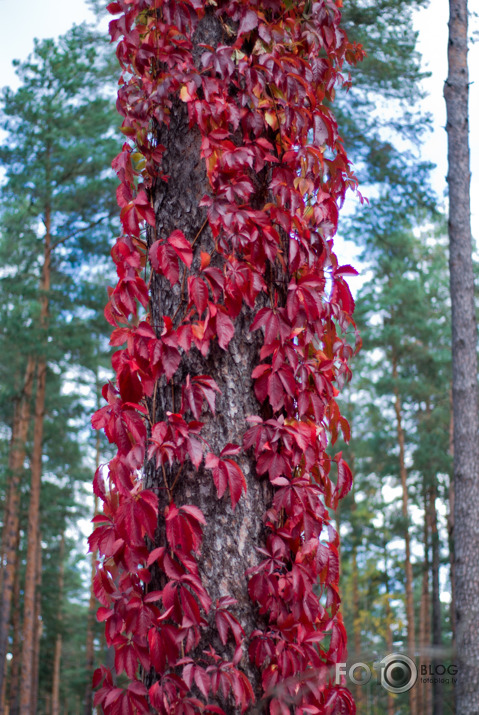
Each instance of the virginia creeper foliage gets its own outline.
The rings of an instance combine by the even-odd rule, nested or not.
[[[345,659],[345,633],[339,611],[337,535],[327,513],[350,490],[351,472],[339,453],[332,458],[325,449],[349,428],[336,403],[337,390],[350,376],[348,362],[354,350],[345,338],[355,306],[344,276],[355,270],[338,264],[332,241],[345,191],[356,186],[331,108],[343,63],[360,60],[362,49],[350,44],[340,26],[340,0],[119,0],[107,6],[115,17],[109,27],[123,71],[117,100],[127,141],[113,164],[120,181],[117,193],[123,231],[111,253],[119,274],[104,314],[114,327],[110,344],[119,348],[112,359],[117,383],[104,386],[105,405],[93,417],[93,427],[103,428],[118,452],[109,465],[107,487],[99,470],[93,488],[104,505],[89,543],[104,557],[94,582],[108,644],[114,645],[116,674],[125,673],[130,684],[123,688],[104,667],[95,673],[96,703],[107,713],[218,713],[251,711],[257,698],[266,695],[261,707],[272,713],[307,713],[355,712],[350,692],[332,683],[332,664]],[[243,451],[255,455],[257,479],[270,480],[273,501],[264,517],[266,540],[257,546],[261,557],[245,575],[250,597],[257,607],[257,629],[246,633],[235,611],[235,599],[227,595],[214,601],[204,586],[199,565],[206,518],[195,503],[180,503],[176,493],[183,469],[211,476],[219,500],[229,499],[234,511],[248,486],[237,458]],[[259,412],[248,417],[242,444],[229,443],[215,455],[202,438],[202,412],[214,415],[219,390],[214,374],[188,374],[183,382],[180,408],[156,422],[158,390],[165,390],[191,350],[206,359],[214,343],[227,352],[244,304],[253,312],[249,331],[263,331],[263,346],[251,376]],[[183,233],[181,219],[170,235],[157,235],[153,197],[155,182],[169,180],[161,167],[165,147],[158,142],[158,127],[166,126],[179,103],[186,105],[192,132],[199,132],[209,188],[200,201],[215,249],[205,251],[200,231],[195,237]],[[182,298],[174,314],[165,314],[152,304],[150,285],[156,274],[165,277]],[[224,42],[215,46],[195,43],[195,31],[208,16],[224,27]],[[141,470],[151,461],[162,478],[166,509],[158,509],[158,494],[144,486]],[[231,655],[199,647],[207,617]],[[161,573],[162,590],[149,591],[153,568]],[[260,673],[259,688],[251,680],[252,669]],[[153,549],[159,531],[165,538]]]

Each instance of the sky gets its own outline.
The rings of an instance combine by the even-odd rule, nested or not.
[[[25,59],[33,49],[34,38],[46,38],[55,37],[64,33],[75,23],[93,19],[85,0],[24,0],[20,6],[9,0],[0,0],[0,86],[17,84],[14,70],[11,65],[13,59]]]
[[[423,150],[425,157],[437,165],[433,173],[433,185],[440,198],[444,197],[446,188],[447,160],[446,110],[443,95],[444,82],[447,76],[448,0],[430,0],[429,7],[416,14],[415,27],[419,34],[419,49],[423,57],[424,69],[432,73],[431,77],[423,82],[428,95],[424,102],[424,107],[434,115],[434,131],[426,139]],[[470,17],[470,34],[474,34],[478,40],[474,43],[470,43],[468,60],[470,79],[470,93],[469,97],[470,115],[469,123],[470,129],[471,167],[472,174],[471,187],[471,215],[474,239],[479,242],[479,18]],[[471,11],[477,3],[472,0],[468,0]]]

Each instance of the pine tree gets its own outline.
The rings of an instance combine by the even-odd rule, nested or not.
[[[479,404],[477,380],[477,327],[475,306],[470,215],[470,164],[468,130],[468,98],[469,84],[467,59],[468,7],[467,0],[450,0],[448,59],[448,76],[444,90],[447,112],[450,264],[450,280],[452,315],[452,395],[454,422],[454,479],[455,505],[453,538],[455,554],[456,645],[458,655],[457,712],[461,715],[477,712],[479,708],[479,650],[476,636],[479,623],[479,570],[476,557],[479,547],[479,534],[476,526],[479,503]]]
[[[338,93],[336,108],[348,152],[353,160],[365,195],[371,197],[381,191],[382,201],[407,211],[416,211],[419,206],[435,207],[435,198],[430,188],[428,175],[430,165],[422,161],[418,147],[423,136],[430,126],[430,118],[422,111],[418,100],[423,97],[421,82],[426,75],[421,66],[421,57],[417,49],[418,34],[413,25],[414,12],[427,4],[426,0],[351,0],[343,6],[343,21],[349,37],[363,44],[367,54],[363,62],[351,68],[352,85],[346,94]],[[363,211],[361,206],[354,216],[354,226],[361,227]]]
[[[367,489],[374,491],[378,477],[399,483],[400,467],[407,472],[406,484],[409,501],[424,512],[427,523],[421,604],[417,607],[417,595],[421,590],[416,580],[417,566],[409,577],[410,599],[413,603],[413,619],[419,618],[419,662],[433,665],[449,655],[449,635],[443,631],[444,617],[439,600],[439,568],[445,554],[438,549],[434,494],[447,503],[447,492],[449,487],[450,459],[443,445],[450,419],[448,385],[450,358],[448,309],[449,305],[443,226],[426,225],[419,231],[406,226],[394,229],[390,225],[382,232],[380,225],[366,235],[376,239],[374,251],[377,265],[371,264],[372,279],[359,292],[357,298],[357,319],[364,341],[362,356],[355,368],[357,383],[351,386],[351,399],[358,415],[353,420],[353,437],[350,447],[345,449],[346,457],[353,449],[356,474],[356,493],[375,514],[388,512],[384,506],[377,505]],[[410,551],[422,538],[410,520],[409,510],[397,522],[398,531],[389,524],[390,538],[409,529]],[[436,683],[434,687],[416,687],[422,711],[428,711],[427,700],[434,690],[435,703],[446,703],[450,693],[441,695]],[[401,446],[397,442],[398,419],[398,396],[400,403],[403,459],[399,460]],[[361,531],[361,538],[367,541],[369,550],[373,549],[377,535]],[[399,574],[394,591],[405,593],[405,586]],[[346,608],[349,633],[353,629],[348,611],[352,606],[349,598]],[[353,522],[353,514],[344,511],[345,526]],[[431,616],[434,628],[432,635],[428,626]],[[402,639],[401,634],[395,633],[395,640]]]

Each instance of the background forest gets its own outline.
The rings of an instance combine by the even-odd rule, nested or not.
[[[3,307],[0,331],[0,492],[3,565],[0,575],[0,658],[7,664],[0,711],[18,713],[20,690],[29,688],[32,713],[88,713],[92,712],[91,676],[96,663],[112,662],[90,586],[95,554],[85,554],[85,526],[95,513],[90,481],[97,465],[109,459],[109,446],[90,427],[90,415],[100,402],[100,387],[109,376],[110,351],[103,311],[111,268],[108,258],[117,226],[116,180],[110,166],[121,144],[115,107],[116,61],[103,33],[91,26],[75,26],[60,39],[38,41],[29,60],[18,64],[19,89],[4,89],[1,97],[0,300]],[[450,317],[445,220],[430,181],[431,166],[421,160],[421,144],[427,133],[429,118],[422,113],[421,84],[424,75],[412,18],[426,0],[348,0],[342,13],[349,37],[364,44],[369,57],[352,71],[352,89],[337,99],[336,113],[348,153],[354,162],[368,205],[350,202],[342,220],[341,238],[354,242],[362,277],[356,293],[356,319],[364,345],[353,365],[354,377],[341,399],[353,433],[343,452],[355,475],[354,487],[336,516],[342,538],[341,553],[343,611],[349,638],[350,661],[372,664],[390,652],[417,652],[418,662],[451,665],[454,633],[451,584],[451,450]],[[408,694],[390,695],[372,679],[367,685],[352,686],[359,713],[389,715],[412,712]],[[417,713],[453,713],[453,683],[436,683],[417,686]],[[348,243],[339,243],[343,263],[350,263]]]

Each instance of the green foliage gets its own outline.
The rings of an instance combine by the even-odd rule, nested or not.
[[[353,661],[381,657],[387,652],[386,627],[388,622],[387,601],[389,593],[394,650],[400,652],[408,649],[404,600],[405,588],[403,533],[407,527],[412,538],[415,581],[416,618],[419,618],[424,546],[423,541],[424,495],[433,487],[437,488],[440,499],[447,503],[452,459],[449,453],[450,403],[450,306],[443,222],[406,229],[397,227],[392,235],[381,236],[377,227],[370,239],[375,248],[369,271],[370,278],[358,292],[356,318],[363,340],[363,350],[353,367],[354,380],[349,389],[347,413],[351,422],[352,440],[343,449],[353,468],[355,481],[354,491],[343,503],[340,517],[342,530],[342,583],[345,619],[351,651],[356,628],[360,630],[361,654],[354,653]],[[405,437],[410,507],[407,523],[402,516],[396,416],[394,409],[396,394],[400,396]],[[373,688],[368,694],[370,706],[379,697],[371,712],[386,713],[386,703]],[[409,705],[406,696],[397,699],[398,712],[407,713]],[[443,608],[444,634],[448,633],[448,615]],[[354,589],[359,599],[359,612],[354,600]],[[393,359],[397,367],[397,377],[393,377]],[[442,559],[448,555],[443,542]],[[357,562],[357,574],[353,573],[354,558]]]
[[[96,405],[97,376],[108,355],[101,307],[105,301],[106,258],[117,229],[115,218],[115,185],[110,166],[119,146],[113,132],[118,121],[108,74],[112,56],[102,37],[86,25],[72,28],[62,39],[36,42],[34,51],[27,61],[16,66],[21,85],[17,90],[4,89],[0,102],[0,116],[5,135],[0,147],[2,178],[0,206],[0,296],[3,308],[0,332],[0,499],[5,492],[13,400],[20,391],[27,357],[46,352],[48,366],[43,449],[43,471],[41,501],[42,577],[42,634],[41,639],[39,712],[44,712],[46,700],[51,694],[54,647],[58,631],[63,632],[62,691],[64,702],[82,701],[86,685],[85,650],[89,569],[85,567],[85,544],[80,539],[78,520],[91,518],[93,505],[86,495],[93,468],[89,415]],[[40,278],[47,230],[52,241],[48,328],[40,330]],[[29,498],[27,483],[32,435],[31,427],[27,449],[26,472],[21,495],[23,530]],[[62,534],[66,534],[64,589],[61,601],[57,595],[60,566],[59,545]],[[21,561],[23,570],[26,551],[25,532],[21,532]]]
[[[393,184],[400,176],[399,168],[411,168],[410,157],[405,150],[404,140],[417,141],[428,125],[428,118],[420,115],[416,102],[422,96],[421,81],[427,75],[421,68],[421,58],[416,48],[417,34],[413,28],[413,12],[426,4],[428,0],[351,0],[343,5],[343,23],[350,39],[362,44],[366,52],[364,61],[351,68],[352,84],[346,96],[338,97],[342,118],[340,125],[353,160],[363,168],[361,182],[382,181],[390,178]]]
[[[33,353],[45,340],[39,333],[39,276],[42,263],[43,237],[48,225],[52,239],[52,287],[49,297],[51,315],[48,358],[60,364],[74,342],[89,343],[89,330],[84,329],[86,313],[84,306],[89,303],[97,315],[101,300],[95,282],[95,274],[102,269],[102,258],[107,255],[114,230],[114,184],[109,167],[118,145],[111,132],[117,120],[109,96],[104,96],[103,53],[98,45],[98,36],[84,25],[74,28],[56,43],[52,40],[37,42],[33,55],[16,69],[22,82],[19,90],[4,89],[1,104],[1,117],[7,135],[0,148],[0,163],[5,173],[1,202],[0,249],[2,302],[5,307],[2,323],[2,353],[11,355],[18,367],[14,372],[21,376],[21,365],[24,355]],[[2,380],[2,384],[12,388],[12,380]],[[11,363],[5,368],[11,372]]]

